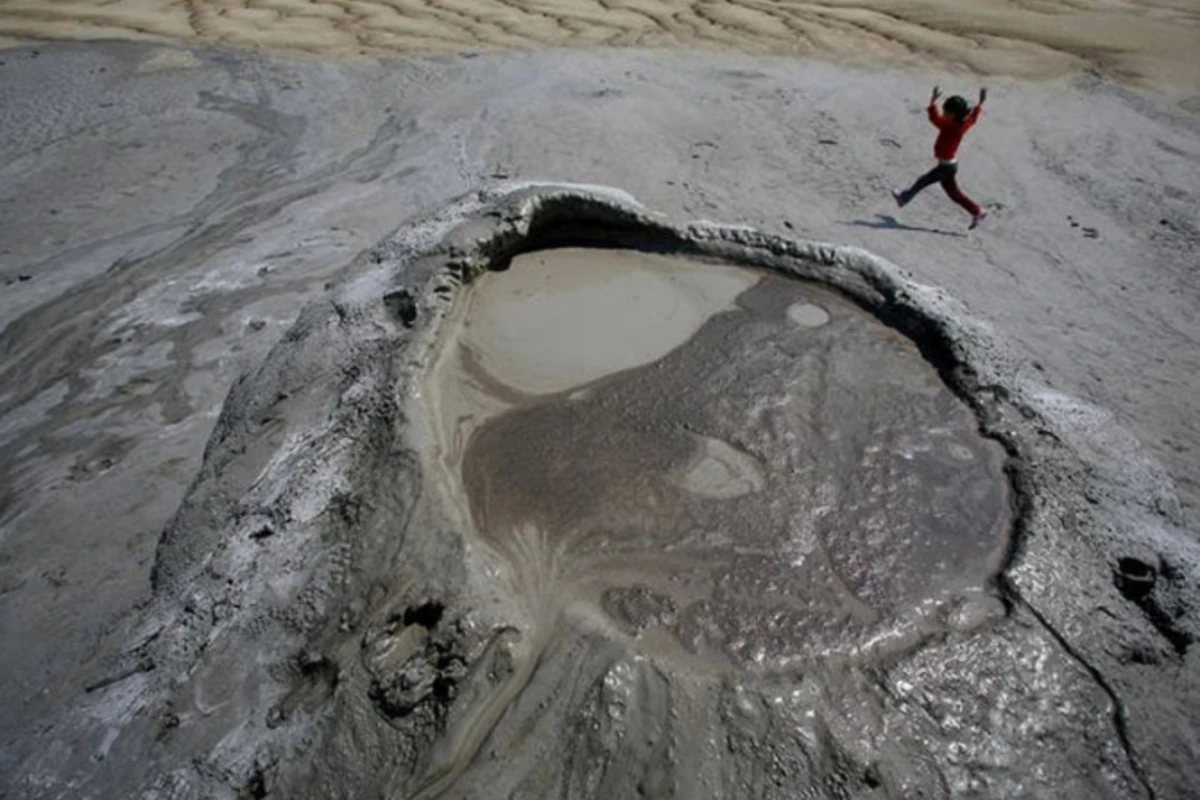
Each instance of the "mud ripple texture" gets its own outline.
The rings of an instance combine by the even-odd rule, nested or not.
[[[81,0],[10,0],[0,5],[0,43],[48,39],[136,39],[248,48],[281,48],[344,56],[474,52],[499,49],[627,47],[679,48],[822,57],[860,64],[931,65],[976,73],[1032,77],[1055,76],[1097,70],[1171,91],[1193,111],[1198,99],[1196,39],[1200,21],[1195,4],[1171,0],[1131,3],[1066,0],[896,3],[889,0],[828,0],[821,2],[674,0],[558,0],[189,0],[181,3],[117,0],[98,4]]]

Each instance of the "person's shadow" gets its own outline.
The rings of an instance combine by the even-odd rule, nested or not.
[[[871,228],[879,230],[894,230],[929,233],[939,235],[960,238],[968,238],[965,233],[951,231],[933,228],[907,225],[898,221],[894,216],[883,214],[876,214],[875,219],[862,219],[842,222],[838,224]]]

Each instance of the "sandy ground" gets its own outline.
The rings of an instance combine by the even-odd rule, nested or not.
[[[1094,68],[1149,86],[1167,89],[1171,97],[1200,112],[1200,6],[1193,0],[1108,1],[1002,0],[963,3],[952,0],[876,0],[872,2],[779,2],[775,0],[610,2],[586,0],[453,0],[444,3],[421,0],[197,0],[169,3],[158,0],[117,0],[101,4],[78,0],[50,3],[33,0],[7,0],[0,4],[0,40],[129,38],[165,40],[249,48],[286,48],[333,55],[450,52],[484,49],[619,46],[689,48],[830,58],[858,64],[932,66],[979,73],[1027,77],[1059,76]]]
[[[1023,368],[1052,388],[1108,410],[1143,442],[1175,484],[1182,528],[1195,532],[1200,504],[1200,336],[1195,209],[1200,203],[1200,136],[1192,116],[1167,113],[1097,74],[1036,85],[993,79],[988,112],[964,148],[961,183],[993,211],[984,228],[967,237],[962,213],[932,191],[899,214],[886,193],[928,167],[930,131],[921,110],[932,82],[969,93],[976,84],[921,70],[877,73],[812,61],[727,54],[705,56],[643,52],[535,53],[347,63],[101,42],[20,47],[0,53],[0,559],[0,693],[7,709],[0,722],[0,773],[25,776],[17,796],[40,796],[27,760],[83,700],[132,668],[112,664],[130,650],[124,620],[152,601],[149,580],[159,536],[194,479],[229,387],[281,342],[302,308],[369,264],[359,257],[404,221],[485,185],[515,180],[560,180],[616,186],[677,219],[706,218],[870,249],[951,293],[1013,346]],[[1189,9],[1130,10],[1152,30],[1168,30],[1157,56],[1131,45],[1116,61],[1149,76],[1190,69],[1177,42],[1195,40]],[[35,20],[19,3],[3,4],[4,32],[21,36],[76,35]],[[1178,636],[1146,675],[1195,673],[1195,652]],[[1157,763],[1149,778],[1166,798],[1189,780],[1187,747],[1174,766]],[[1130,728],[1135,752],[1155,750],[1152,718]],[[871,41],[896,41],[865,22],[877,15],[842,10]],[[158,36],[188,37],[187,19],[159,31],[159,14],[138,25]],[[282,411],[246,424],[269,433],[290,430]],[[87,757],[103,762],[114,742],[101,735]],[[1133,22],[1106,27],[1134,38]]]

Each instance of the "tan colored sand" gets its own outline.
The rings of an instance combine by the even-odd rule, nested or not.
[[[1187,94],[1200,92],[1200,4],[1195,0],[833,0],[812,3],[789,0],[233,0],[111,0],[102,4],[87,0],[1,0],[0,5],[0,46],[28,39],[134,38],[183,41],[256,48],[282,48],[341,55],[446,52],[500,48],[626,46],[707,48],[827,57],[864,64],[905,63],[964,68],[977,73],[1028,77],[1055,76],[1091,67]]]

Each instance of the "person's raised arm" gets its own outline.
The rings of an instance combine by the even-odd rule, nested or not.
[[[987,91],[985,87],[981,87],[977,104],[972,110],[968,117],[967,122],[969,124],[974,124],[978,119],[981,113],[987,97]]]
[[[937,102],[941,95],[940,88],[935,86],[932,91],[930,101],[927,107],[927,112],[930,120],[937,128],[942,129],[944,122],[944,117],[938,107]]]

